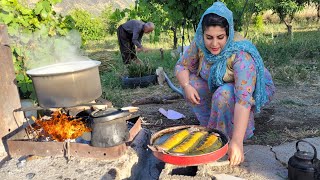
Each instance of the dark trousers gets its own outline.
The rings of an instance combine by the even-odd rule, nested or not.
[[[137,59],[136,53],[135,46],[132,41],[132,34],[129,33],[125,31],[123,27],[120,25],[117,30],[117,35],[120,48],[120,50],[123,61],[124,64],[128,64],[132,61],[136,59]]]

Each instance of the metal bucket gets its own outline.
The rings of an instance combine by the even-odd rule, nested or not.
[[[64,63],[60,63],[51,65],[29,70],[26,73],[31,77],[38,101],[40,106],[49,108],[52,107],[70,107],[75,106],[92,101],[96,99],[101,96],[102,92],[99,73],[98,66],[102,63],[99,61],[89,60],[84,61],[75,61]]]

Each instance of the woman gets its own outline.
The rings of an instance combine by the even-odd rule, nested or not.
[[[194,40],[185,51],[177,63],[175,69],[176,76],[180,84],[184,91],[185,97],[195,114],[201,125],[220,130],[229,135],[230,141],[228,155],[229,155],[230,165],[237,165],[244,161],[243,141],[253,136],[254,126],[254,112],[260,112],[260,108],[271,100],[275,90],[270,73],[265,68],[262,60],[256,48],[251,42],[244,39],[234,32],[232,12],[221,2],[217,2],[205,11],[201,18],[197,28]]]

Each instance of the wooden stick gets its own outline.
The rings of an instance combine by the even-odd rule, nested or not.
[[[181,97],[180,95],[176,94],[167,96],[158,97],[160,96],[155,96],[143,98],[136,100],[135,99],[132,103],[132,105],[136,106],[135,105],[152,104],[167,104],[175,102],[174,100],[176,99],[180,99]]]

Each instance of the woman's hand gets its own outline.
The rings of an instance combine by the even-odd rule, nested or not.
[[[194,87],[189,84],[185,86],[184,89],[185,95],[187,100],[192,103],[195,104],[200,104],[200,97],[197,91]]]
[[[137,52],[146,52],[150,51],[150,49],[143,47],[139,48],[137,48]]]
[[[229,146],[228,153],[229,157],[230,165],[235,166],[233,165],[238,165],[242,162],[244,161],[243,143],[243,141],[239,141],[232,139],[231,140]]]

